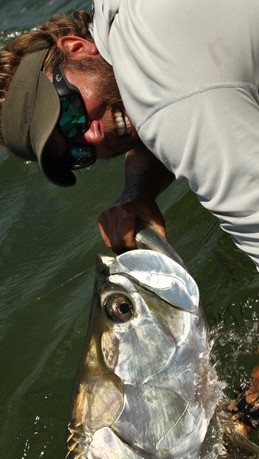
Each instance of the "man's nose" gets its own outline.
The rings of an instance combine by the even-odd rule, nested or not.
[[[97,145],[102,142],[103,142],[104,136],[100,129],[98,121],[95,120],[90,123],[88,128],[86,132],[84,134],[83,133],[81,138],[84,139],[84,142],[91,145]]]

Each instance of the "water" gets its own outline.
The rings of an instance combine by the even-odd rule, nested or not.
[[[36,164],[26,164],[10,156],[2,149],[0,153],[0,274],[1,278],[0,301],[0,341],[1,345],[0,362],[0,459],[64,459],[66,428],[75,377],[82,350],[93,286],[96,253],[112,254],[104,246],[99,235],[96,223],[99,213],[117,198],[123,185],[123,159],[99,162],[91,170],[84,170],[77,174],[78,180],[76,187],[69,189],[58,188],[47,182],[41,175]],[[182,257],[199,285],[207,318],[215,344],[213,351],[220,377],[226,382],[226,395],[232,396],[241,383],[248,378],[252,369],[258,362],[258,306],[259,277],[250,261],[235,248],[230,238],[219,229],[218,222],[200,207],[195,196],[190,192],[185,181],[176,183],[159,198],[159,204],[165,216],[170,241]],[[56,12],[69,12],[82,7],[81,1],[57,1],[41,2],[0,0],[1,24],[1,41],[33,26]],[[259,443],[258,435],[254,435],[255,440]]]

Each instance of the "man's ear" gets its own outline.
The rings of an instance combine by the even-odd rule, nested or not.
[[[93,56],[99,54],[98,50],[94,42],[77,36],[68,35],[64,36],[58,38],[57,42],[57,46],[68,56],[72,59],[81,59],[88,56]]]

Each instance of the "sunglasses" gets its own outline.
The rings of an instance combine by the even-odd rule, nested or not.
[[[88,116],[83,99],[80,92],[76,86],[68,82],[60,64],[59,64],[54,67],[53,74],[53,84],[59,96],[61,107],[61,113],[58,122],[59,129],[65,138],[68,139],[68,160],[67,165],[73,170],[91,166],[96,160],[96,154],[94,148],[89,145],[77,145],[70,140],[82,134],[88,129]]]

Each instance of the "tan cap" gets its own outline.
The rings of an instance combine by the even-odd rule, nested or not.
[[[44,148],[58,121],[60,113],[60,101],[56,90],[52,83],[42,71],[43,64],[49,49],[45,49],[31,53],[26,54],[22,59],[16,71],[8,90],[7,96],[2,108],[1,123],[1,129],[5,145],[12,151],[19,156],[25,159],[32,160],[38,159],[40,167],[46,177],[53,183],[62,186],[71,186],[76,182],[76,178],[69,168],[50,160],[49,157],[44,158]]]

